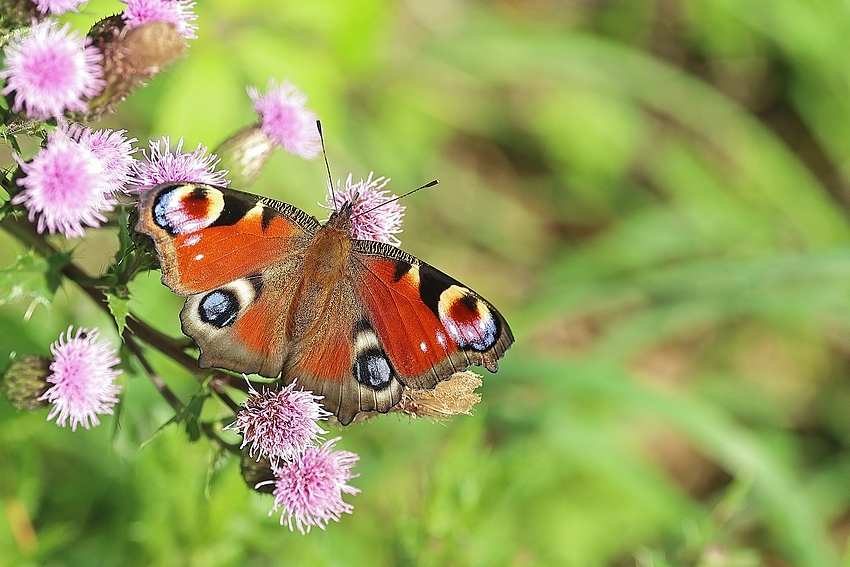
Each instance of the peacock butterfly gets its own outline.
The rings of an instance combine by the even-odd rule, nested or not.
[[[514,341],[506,320],[489,302],[451,277],[392,245],[350,237],[352,203],[346,203],[324,223],[293,206],[261,196],[203,184],[173,183],[150,188],[140,195],[140,217],[135,229],[152,237],[161,262],[163,283],[178,295],[187,296],[181,315],[182,330],[200,346],[200,367],[220,367],[238,372],[277,377],[323,396],[323,405],[345,426],[361,411],[387,412],[400,401],[403,389],[431,389],[454,373],[478,364],[495,373],[498,361]]]

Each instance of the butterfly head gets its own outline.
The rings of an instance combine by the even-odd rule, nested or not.
[[[341,231],[351,232],[352,220],[352,213],[354,205],[352,201],[346,201],[340,206],[339,210],[332,212],[325,225]]]

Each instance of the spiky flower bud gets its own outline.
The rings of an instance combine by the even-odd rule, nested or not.
[[[0,388],[12,406],[19,410],[32,412],[48,405],[46,401],[40,399],[50,386],[46,379],[52,373],[50,369],[51,359],[35,355],[25,355],[15,359],[7,370],[0,384]]]
[[[222,143],[215,152],[221,159],[221,167],[230,171],[230,179],[236,187],[245,187],[253,183],[259,175],[261,169],[273,150],[274,144],[270,137],[263,131],[259,122],[238,132]]]
[[[251,488],[259,492],[271,494],[274,490],[273,482],[275,478],[269,459],[265,458],[258,459],[245,449],[242,454],[241,463],[241,472],[244,482]]]
[[[94,44],[103,54],[103,77],[106,81],[106,86],[102,93],[89,102],[89,119],[96,119],[114,110],[115,105],[129,96],[133,90],[143,85],[145,80],[151,79],[166,66],[184,55],[187,47],[184,37],[180,34],[175,24],[164,22],[151,22],[132,28],[127,26],[119,14],[102,20],[94,25],[88,34]]]
[[[471,414],[472,407],[481,400],[481,396],[473,391],[482,385],[482,381],[478,375],[469,371],[454,373],[450,379],[439,383],[433,390],[413,390],[405,388],[399,403],[393,410],[415,417],[426,417],[438,419],[445,419],[458,414]]]
[[[37,5],[31,0],[5,0],[0,3],[0,21],[4,27],[13,28],[29,25],[35,20],[41,20],[47,15],[39,10]]]

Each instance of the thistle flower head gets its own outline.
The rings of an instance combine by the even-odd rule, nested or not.
[[[278,509],[283,508],[280,520],[282,526],[285,522],[292,531],[296,528],[303,534],[310,531],[312,525],[324,529],[330,520],[339,521],[342,513],[352,513],[354,506],[341,500],[343,494],[357,494],[360,490],[349,485],[348,481],[359,475],[352,475],[351,470],[359,458],[355,453],[341,450],[334,452],[333,447],[340,437],[329,440],[319,447],[309,447],[298,459],[291,461],[283,461],[280,466],[272,468],[276,480],[258,483],[257,488],[266,484],[273,484],[274,505],[269,515],[274,514]]]
[[[100,51],[91,46],[87,46],[78,34],[70,30],[69,23],[60,28],[54,21],[46,20],[24,30],[16,31],[5,50],[5,68],[0,73],[0,78],[7,80],[2,92],[3,96],[14,92],[13,112],[19,112],[24,109],[29,117],[41,120],[60,116],[66,111],[84,111],[87,107],[85,100],[98,94],[106,83],[101,78],[102,70],[98,64],[101,59]]]
[[[125,137],[126,130],[114,131],[110,129],[93,130],[86,127],[73,126],[69,130],[69,134],[81,147],[89,150],[95,157],[99,159],[103,168],[106,182],[113,193],[124,191],[130,180],[134,162],[133,154],[138,150],[131,145],[138,140],[134,138],[129,139]]]
[[[78,12],[78,7],[88,0],[33,0],[39,12],[45,14],[49,13],[55,15],[60,15],[70,11]]]
[[[113,210],[115,204],[109,179],[102,161],[89,149],[75,142],[62,127],[50,135],[47,145],[29,162],[19,162],[25,176],[16,181],[23,190],[12,198],[12,204],[23,204],[28,211],[29,220],[33,222],[38,217],[37,231],[41,232],[62,233],[68,237],[82,237],[85,233],[83,225],[96,227],[106,220],[101,212]]]
[[[150,152],[145,154],[145,160],[135,161],[132,182],[135,187],[135,192],[164,183],[182,182],[199,183],[221,186],[226,186],[229,181],[225,178],[227,171],[214,171],[219,161],[218,157],[214,154],[207,155],[207,148],[199,144],[195,150],[187,153],[182,153],[183,137],[178,141],[176,149],[171,151],[169,137],[165,136],[158,140],[150,141]]]
[[[305,107],[308,97],[288,81],[278,85],[273,81],[269,81],[266,94],[261,95],[256,87],[248,87],[248,94],[254,102],[253,108],[261,116],[261,129],[271,139],[273,143],[282,147],[288,152],[306,159],[313,159],[321,149],[316,122],[316,114]]]
[[[197,25],[192,23],[198,17],[194,14],[193,9],[196,3],[188,0],[120,0],[128,6],[121,15],[128,29],[132,29],[153,22],[158,22],[174,24],[178,33],[186,39],[192,39],[196,38],[195,30],[199,29]]]
[[[402,243],[395,235],[402,232],[401,225],[405,207],[396,201],[382,205],[384,203],[396,197],[387,190],[383,189],[389,182],[389,178],[379,177],[374,179],[371,171],[367,179],[352,183],[352,173],[347,177],[344,189],[338,180],[336,190],[327,196],[324,208],[334,211],[338,210],[347,202],[353,203],[350,234],[355,239],[380,241],[398,246]]]
[[[314,444],[325,431],[319,426],[318,421],[325,418],[329,415],[317,401],[321,398],[309,391],[295,390],[295,382],[283,388],[258,392],[251,387],[248,398],[244,401],[244,409],[239,412],[234,423],[224,428],[240,432],[244,436],[241,448],[250,445],[249,455],[257,459],[268,458],[274,467],[282,460],[293,460]]]
[[[111,368],[120,363],[115,350],[107,342],[99,340],[99,331],[79,328],[74,336],[70,326],[51,347],[54,359],[50,366],[52,373],[46,380],[54,385],[38,399],[46,400],[53,405],[47,417],[48,421],[56,417],[57,425],[64,427],[69,420],[71,428],[75,431],[79,424],[88,429],[92,425],[99,425],[98,414],[112,414],[121,387],[113,382],[122,371]]]

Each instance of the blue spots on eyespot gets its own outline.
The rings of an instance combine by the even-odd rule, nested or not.
[[[395,373],[387,355],[383,349],[373,327],[367,319],[362,318],[353,325],[352,332],[354,344],[355,358],[351,372],[358,383],[376,390],[380,390],[389,386]]]
[[[225,207],[225,194],[218,190],[199,185],[183,184],[175,184],[162,187],[156,195],[151,208],[151,213],[155,224],[173,236],[193,233],[219,222]]]
[[[449,336],[460,348],[481,352],[485,352],[495,344],[500,333],[498,320],[487,303],[481,300],[466,288],[452,286],[442,293],[438,307],[438,316]]]
[[[497,328],[494,320],[491,315],[470,321],[457,321],[445,316],[442,321],[451,338],[462,348],[470,348],[476,351],[482,352],[487,350],[496,342],[497,332]]]
[[[240,308],[238,299],[235,293],[227,289],[219,289],[209,293],[201,299],[198,309],[199,315],[203,322],[214,326],[218,328],[222,328],[233,324],[237,317]]]
[[[474,350],[480,351],[484,351],[488,349],[496,342],[497,330],[494,318],[490,315],[489,317],[480,319],[477,325],[480,338],[471,342],[470,345]]]
[[[359,383],[370,387],[377,390],[389,386],[394,372],[390,363],[386,355],[383,351],[376,349],[370,349],[360,353],[355,361],[353,371],[354,377]]]
[[[155,197],[153,208],[153,216],[157,225],[166,230],[173,235],[175,233],[168,219],[168,213],[171,208],[171,199],[174,193],[174,188],[162,191]]]

